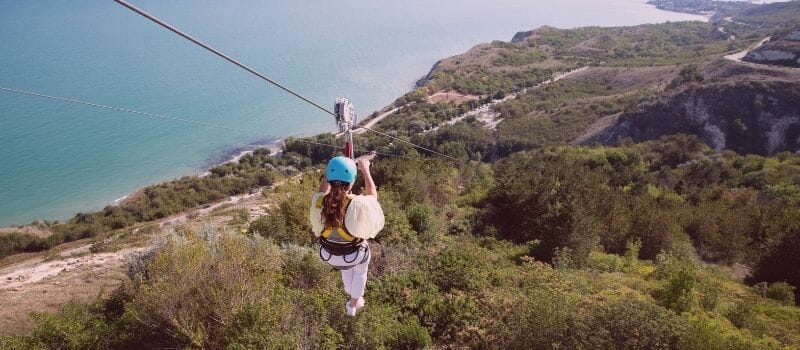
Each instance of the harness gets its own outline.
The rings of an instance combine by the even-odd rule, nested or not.
[[[334,227],[326,226],[321,233],[318,239],[321,247],[320,252],[320,257],[324,262],[330,260],[330,256],[348,256],[358,252],[361,248],[367,248],[362,245],[366,240],[355,237],[342,225],[342,227]],[[318,197],[315,206],[319,209],[323,208],[326,195]],[[332,241],[330,238],[334,231],[344,242]],[[345,198],[345,212],[353,199],[349,196]],[[331,255],[326,259],[322,253],[323,249]],[[346,263],[353,263],[359,254],[355,254],[352,261],[348,261],[344,259]],[[368,256],[368,252],[364,256],[365,260]]]

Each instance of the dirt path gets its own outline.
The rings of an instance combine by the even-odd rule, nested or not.
[[[588,65],[580,68],[558,74],[552,78],[542,82],[530,88],[523,89],[519,92],[510,94],[500,99],[495,99],[474,109],[463,114],[425,132],[435,131],[443,125],[453,125],[471,116],[473,116],[484,124],[484,126],[494,131],[502,119],[499,114],[491,109],[492,106],[517,98],[521,94],[525,93],[529,90],[538,90],[548,85],[590,68]]]
[[[366,132],[366,128],[371,128],[375,125],[380,122],[387,117],[401,109],[403,107],[397,107],[381,114],[369,120],[367,123],[353,131],[354,134],[360,134]]]
[[[5,268],[0,276],[0,290],[5,290],[18,291],[23,287],[30,284],[38,283],[44,280],[58,275],[63,272],[69,272],[85,266],[91,267],[108,268],[108,266],[123,262],[128,255],[141,251],[143,248],[130,248],[121,250],[117,252],[107,253],[91,254],[84,256],[44,262],[20,268]]]
[[[34,324],[29,315],[33,312],[53,312],[69,301],[92,302],[101,294],[108,294],[118,287],[126,278],[126,268],[128,260],[148,248],[128,247],[115,252],[91,253],[91,244],[82,244],[62,251],[49,260],[41,256],[35,257],[12,263],[0,269],[0,336],[20,333],[30,329]],[[239,207],[248,209],[251,219],[260,216],[268,205],[267,200],[259,199],[264,189],[278,187],[286,182],[299,179],[303,174],[299,174],[275,183],[271,186],[259,188],[247,194],[233,196],[202,209],[190,210],[159,221],[160,227],[194,220],[195,215],[208,217],[199,220],[226,220],[224,215],[220,217],[209,215],[214,210],[228,204],[235,204]]]
[[[225,205],[237,204],[242,203],[262,195],[263,191],[267,189],[272,189],[282,185],[289,181],[298,180],[303,175],[302,173],[277,182],[269,186],[261,187],[257,188],[246,194],[232,196],[203,208],[194,210],[189,210],[158,221],[160,227],[163,227],[177,224],[188,221],[191,216],[196,216],[205,215]],[[254,214],[264,214],[258,211],[257,210]]]
[[[743,51],[728,55],[723,56],[725,59],[744,65],[761,68],[766,67],[780,69],[787,71],[795,72],[800,71],[800,68],[777,65],[773,65],[764,63],[756,63],[744,61],[743,60],[747,53],[758,48],[771,39],[771,37],[766,37],[768,38],[763,39],[751,48]]]
[[[224,205],[232,204],[236,204],[242,201],[261,195],[262,191],[268,187],[262,187],[248,194],[239,195],[228,197],[227,199],[214,203],[207,207],[195,210],[190,210],[159,221],[159,226],[162,227],[178,224],[186,221],[190,219],[190,216],[203,215],[207,214]],[[287,180],[283,180],[281,184]]]
[[[25,262],[0,270],[0,335],[17,334],[28,329],[33,325],[33,320],[28,316],[33,312],[54,312],[65,303],[72,300],[83,302],[91,302],[101,294],[109,293],[119,286],[126,277],[125,265],[128,258],[139,252],[144,248],[129,248],[114,252],[93,254],[50,261],[41,261]]]
[[[747,62],[741,60],[746,56],[748,52],[754,50],[758,48],[771,39],[771,37],[766,37],[768,38],[763,39],[754,46],[743,51],[728,55],[723,56],[725,59],[743,64],[754,65],[758,66],[758,64]]]

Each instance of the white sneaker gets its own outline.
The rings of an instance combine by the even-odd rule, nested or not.
[[[360,308],[364,307],[365,303],[365,301],[363,297],[362,297],[358,299],[356,305],[353,309],[354,309],[354,315]]]
[[[346,311],[346,315],[351,316],[355,316],[356,312],[356,310],[355,308],[351,308],[349,299],[345,304]]]
[[[358,299],[355,307],[351,307],[351,302],[348,300],[346,303],[346,314],[349,316],[355,316],[358,310],[364,306],[365,305],[365,301],[363,297],[362,297]]]

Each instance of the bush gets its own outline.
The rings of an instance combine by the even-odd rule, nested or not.
[[[234,350],[257,349],[296,349],[297,345],[290,335],[284,333],[276,330],[280,329],[281,319],[272,314],[273,310],[262,305],[244,305],[233,317],[230,323],[224,331],[221,344],[224,348]]]
[[[417,319],[412,317],[405,319],[397,330],[393,338],[389,343],[389,348],[394,349],[412,350],[417,349],[424,349],[430,347],[433,342],[431,337],[426,328],[421,325]]]
[[[561,248],[557,247],[554,252],[552,262],[553,267],[557,269],[562,270],[572,269],[576,267],[573,258],[573,253],[571,249],[565,247]]]
[[[383,229],[378,237],[381,241],[391,244],[413,245],[418,242],[420,237],[416,234],[409,221],[409,216],[402,204],[398,202],[398,194],[394,192],[381,192],[380,200],[384,214],[385,220],[385,224]]]
[[[563,348],[620,349],[684,349],[687,332],[687,328],[683,320],[678,316],[670,311],[653,304],[636,299],[625,298],[625,300],[609,301],[590,306],[587,314],[578,312],[570,317],[569,329],[564,335]]]
[[[624,257],[625,261],[625,271],[634,271],[637,269],[639,262],[638,258],[639,254],[642,244],[640,240],[637,239],[626,242],[626,248]]]
[[[336,286],[341,282],[335,281],[335,274],[330,274],[331,266],[321,260],[318,255],[318,250],[293,246],[288,246],[284,251],[282,276],[287,286],[306,290],[309,289]]]
[[[371,303],[360,312],[355,319],[345,318],[343,310],[339,311],[338,307],[343,307],[343,303],[337,303],[337,311],[342,316],[339,318],[332,318],[332,324],[339,334],[343,334],[345,348],[358,350],[385,349],[391,344],[397,341],[398,331],[401,327],[401,322],[397,319],[398,309],[390,305]]]
[[[276,242],[282,244],[294,244],[298,245],[309,246],[316,242],[308,221],[310,197],[307,193],[297,192],[289,194],[273,207],[264,215],[253,221],[248,228],[248,234],[261,236],[272,239]]]
[[[602,272],[621,272],[625,271],[628,263],[626,259],[620,256],[614,254],[610,254],[594,251],[590,255],[587,265],[588,268]]]
[[[695,271],[690,268],[683,268],[670,275],[666,289],[665,288],[663,299],[666,307],[678,313],[689,311],[695,303],[695,286],[696,282]]]
[[[483,271],[484,259],[480,254],[479,247],[473,246],[464,246],[446,249],[438,255],[435,266],[432,272],[436,284],[442,292],[447,292],[453,290],[460,290],[467,291],[474,290],[486,285],[487,278]]]
[[[48,249],[52,246],[45,240],[35,236],[18,232],[12,232],[12,233],[0,235],[0,259],[6,256],[22,252],[34,252]]]
[[[414,230],[419,234],[421,241],[429,243],[434,241],[437,227],[433,209],[429,205],[417,204],[408,209],[407,214],[409,223]]]
[[[780,342],[772,338],[768,337],[757,338],[751,334],[746,330],[739,330],[725,318],[720,316],[714,316],[703,313],[687,315],[690,333],[688,333],[687,344],[687,349],[710,350],[738,350],[761,349],[782,349]]]
[[[768,298],[773,299],[778,301],[785,305],[795,305],[795,291],[796,287],[784,282],[776,282],[771,284],[770,284],[764,295]]]
[[[220,348],[226,341],[226,334],[236,334],[233,338],[241,336],[247,338],[254,328],[261,329],[286,317],[289,307],[279,281],[282,265],[281,255],[277,248],[263,240],[251,239],[238,234],[210,230],[198,235],[190,231],[182,235],[175,234],[162,251],[158,253],[147,263],[145,272],[134,278],[122,318],[134,332],[121,336],[119,345],[134,344],[140,347],[201,347]],[[272,328],[269,336],[279,340],[285,339],[281,330]],[[233,325],[233,330],[225,325]]]
[[[535,257],[544,261],[551,261],[556,249],[566,247],[573,250],[572,258],[578,267],[584,264],[590,252],[597,244],[596,226],[593,218],[583,208],[583,193],[588,174],[581,168],[567,161],[562,162],[544,152],[516,154],[497,164],[495,187],[491,190],[483,216],[484,225],[496,227],[499,237],[517,242],[540,241],[534,252]]]
[[[492,315],[484,318],[488,335],[483,347],[502,349],[546,349],[554,347],[561,343],[564,335],[570,333],[568,321],[572,314],[579,311],[575,308],[575,302],[562,292],[550,289],[531,289],[518,297],[504,296],[493,298],[484,308]]]
[[[784,282],[794,286],[800,286],[800,269],[796,268],[800,265],[800,230],[786,235],[778,246],[774,250],[764,257],[758,265],[750,279],[751,281]],[[795,289],[795,301],[800,297],[800,290]]]
[[[109,340],[106,336],[109,327],[102,316],[97,311],[95,307],[71,302],[62,306],[59,312],[55,314],[37,313],[32,316],[37,323],[36,327],[27,335],[15,338],[11,348],[28,349],[94,349],[105,348],[109,346]]]

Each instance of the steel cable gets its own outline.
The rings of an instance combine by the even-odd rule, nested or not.
[[[298,93],[270,78],[228,56],[182,31],[124,0],[113,0],[116,2],[153,22],[178,35],[207,50],[229,62],[266,81],[323,111],[331,115],[336,116],[336,114]],[[398,138],[363,126],[364,129],[407,144],[419,149],[453,160],[460,163],[461,161],[453,157],[446,155]]]

